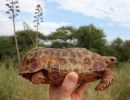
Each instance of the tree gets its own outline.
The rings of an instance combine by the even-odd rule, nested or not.
[[[15,38],[15,41],[17,53],[19,64],[20,62],[20,56],[18,44],[16,32],[15,25],[15,21],[16,15],[17,17],[19,12],[20,12],[18,4],[18,1],[16,0],[7,0],[6,6],[10,9],[5,13],[9,14],[9,18],[12,19],[13,25],[14,34]]]
[[[39,39],[41,40],[45,40],[46,38],[46,36],[45,36],[41,33],[31,30],[20,30],[22,31],[17,31],[16,34],[18,38],[19,45],[19,49],[21,57],[29,50],[33,48],[35,45],[35,38],[36,34],[39,34]],[[10,36],[0,36],[0,60],[3,59],[10,57],[15,59],[17,55],[16,56],[15,44],[14,35]],[[41,46],[44,46],[44,44],[41,44]]]
[[[68,47],[68,44],[66,43],[62,43],[59,41],[53,41],[51,45],[49,46],[52,48],[64,48]]]
[[[123,60],[124,59],[123,56],[123,49],[124,41],[120,38],[116,38],[116,39],[112,41],[110,47],[114,49],[114,51],[113,55],[117,57],[119,60]]]
[[[16,53],[15,46],[14,37],[10,36],[0,36],[0,59],[2,59],[7,57],[11,57],[12,58]]]
[[[34,47],[35,45],[35,37],[37,33],[39,35],[39,39],[42,39],[40,40],[44,39],[45,41],[46,38],[42,33],[31,30],[20,30],[22,31],[17,31],[16,33],[18,37],[19,47],[20,47],[20,51],[23,51],[23,48],[27,49],[31,47]]]
[[[72,47],[76,45],[75,40],[75,39],[74,35],[75,37],[74,33],[75,35],[77,30],[74,28],[70,26],[63,26],[59,28],[54,32],[48,36],[48,39],[51,40],[52,44],[51,47],[53,47],[54,46],[55,48],[54,44],[63,44],[61,45],[63,46],[59,45],[59,47],[59,48],[64,47]],[[58,46],[58,45],[56,46],[57,48]]]
[[[113,40],[110,46],[114,51],[113,55],[117,57],[119,61],[129,61],[130,63],[130,40],[124,41],[120,38],[115,38],[117,39]]]
[[[130,62],[130,40],[128,40],[124,42],[123,47],[123,51],[122,54],[123,52],[123,57],[122,57],[124,61]]]
[[[104,53],[104,50],[103,49],[106,43],[105,35],[103,31],[102,30],[97,28],[93,25],[88,25],[90,26],[83,26],[79,27],[79,28],[76,34],[77,41],[78,43],[76,44],[80,47],[83,47],[99,53],[102,54]]]
[[[39,30],[39,26],[41,22],[43,22],[42,14],[43,16],[41,5],[39,4],[38,3],[35,10],[34,21],[33,22],[35,23],[34,27],[36,27],[36,28],[37,33]],[[38,45],[38,34],[36,34],[36,48]]]

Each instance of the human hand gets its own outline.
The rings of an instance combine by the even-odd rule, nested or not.
[[[80,84],[77,88],[78,76],[75,72],[71,72],[67,74],[61,86],[60,87],[56,87],[52,85],[50,85],[49,94],[50,100],[80,100],[82,95],[83,95],[83,93],[85,90],[87,86],[87,83]]]

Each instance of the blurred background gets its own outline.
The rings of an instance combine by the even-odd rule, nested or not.
[[[130,13],[130,1],[126,0],[121,1],[115,0],[109,0],[109,4],[106,0],[100,0],[96,1],[90,0],[37,0],[30,0],[26,1],[20,0],[1,0],[0,3],[0,100],[48,100],[48,85],[34,85],[28,81],[19,76],[18,73],[19,64],[26,52],[33,48],[37,47],[56,48],[72,48],[76,47],[89,49],[90,50],[101,55],[108,56],[115,56],[118,60],[118,64],[111,69],[115,72],[116,78],[114,81],[112,86],[106,90],[102,92],[96,92],[94,89],[95,85],[100,81],[90,84],[82,99],[83,100],[130,100],[130,19],[129,21]]]

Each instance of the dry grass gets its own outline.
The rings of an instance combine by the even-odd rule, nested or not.
[[[19,76],[18,73],[16,66],[13,62],[12,60],[8,60],[10,61],[2,62],[0,64],[0,100],[48,100],[48,86],[46,85],[34,85],[32,84],[28,81]],[[91,83],[85,93],[84,92],[83,100],[130,100],[130,64],[125,63],[119,65],[120,68],[115,69],[116,75],[116,80],[114,81],[112,86],[106,90],[102,92],[96,92],[94,89],[95,85],[99,83],[97,82]]]

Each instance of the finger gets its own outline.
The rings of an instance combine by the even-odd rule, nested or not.
[[[78,96],[82,96],[86,89],[88,85],[88,83],[82,83],[75,91],[75,92]]]
[[[61,87],[61,95],[66,96],[71,96],[72,93],[76,86],[78,80],[78,76],[75,72],[71,72],[68,74],[67,75],[64,80]]]

